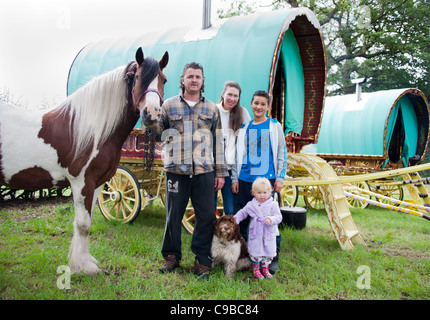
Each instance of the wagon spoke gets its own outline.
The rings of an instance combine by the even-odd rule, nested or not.
[[[120,201],[117,205],[117,207],[118,207],[116,212],[117,214],[116,213],[116,218],[119,219],[121,214],[122,209],[122,205]]]
[[[121,183],[120,189],[122,192],[123,194],[126,190],[127,192],[127,188],[129,187],[130,180],[126,179],[125,182],[126,183]],[[121,181],[122,182],[123,182],[122,178]]]
[[[130,194],[128,193],[134,192],[134,188],[132,186],[131,188],[127,190],[123,190],[125,191],[121,194],[125,195]]]
[[[113,216],[112,213],[117,205],[119,204],[117,203],[115,203],[110,209],[108,213],[109,216]]]
[[[114,184],[115,184],[115,179],[111,179],[111,180],[113,183],[113,184],[110,183],[110,181],[107,181],[106,184],[111,190],[115,190],[116,189],[113,185]],[[110,192],[108,191],[102,190],[102,192]]]
[[[119,176],[117,183],[117,188],[118,190],[122,190],[123,181],[124,177],[122,176],[123,175]]]
[[[106,198],[106,199],[102,201],[102,203],[103,205],[112,201],[110,198]],[[106,193],[109,194],[111,193]]]
[[[193,214],[189,216],[184,220],[187,222],[188,222],[194,218],[195,216],[195,214]]]
[[[121,208],[122,215],[123,219],[126,219],[127,217],[127,215],[124,208],[124,202],[121,202],[120,208]]]
[[[122,178],[121,176],[117,177],[114,176],[112,180],[113,184],[114,190],[118,190],[120,187]]]
[[[129,204],[127,201],[123,201],[123,206],[124,204],[129,211],[130,212],[134,211],[133,210],[133,209]],[[133,202],[134,202],[134,199],[127,198],[125,199]]]
[[[136,200],[135,198],[127,197],[123,197],[123,199],[134,203]]]
[[[116,215],[116,219],[120,219],[121,204],[121,202],[118,202],[117,206]]]
[[[361,206],[361,203],[359,201],[355,200],[354,200],[352,201],[351,202],[351,206],[353,207],[357,207]]]
[[[308,198],[312,208],[317,209],[321,209],[322,205],[322,201],[318,198],[314,197],[313,198],[311,197],[310,199]]]

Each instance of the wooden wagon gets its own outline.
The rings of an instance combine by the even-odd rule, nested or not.
[[[346,175],[354,175],[410,167],[423,162],[429,141],[429,107],[426,97],[419,89],[396,89],[374,92],[332,97],[328,97],[325,101],[324,114],[319,135],[318,143],[306,146],[302,151],[303,153],[314,154],[326,160],[334,169],[339,176]],[[426,190],[416,175],[406,175],[393,180],[393,178],[354,182],[353,186],[363,190],[360,195],[370,199],[369,193],[364,191],[370,191],[399,200],[403,200],[404,194],[403,187],[406,181],[414,181],[416,186],[420,186],[418,192],[421,198],[428,198]],[[289,199],[293,204],[299,194],[303,195],[307,205],[316,209],[322,209],[324,205],[318,189],[311,185],[297,192]],[[368,204],[351,199],[349,203],[354,207],[366,208]],[[425,199],[424,203],[430,203],[430,199]],[[296,177],[301,174],[296,172]]]
[[[164,71],[168,79],[165,88],[165,98],[176,95],[179,90],[179,77],[185,64],[192,61],[197,61],[203,65],[205,74],[205,97],[217,103],[225,82],[231,80],[237,81],[242,87],[241,103],[251,112],[250,103],[253,93],[257,90],[267,90],[273,98],[272,108],[269,115],[281,122],[285,131],[289,152],[294,152],[309,143],[315,143],[321,120],[326,80],[326,60],[320,25],[315,15],[307,8],[296,8],[288,10],[233,18],[220,21],[212,27],[202,30],[196,30],[187,27],[113,40],[104,40],[90,44],[81,50],[71,66],[68,79],[68,94],[72,93],[93,77],[122,65],[133,59],[136,47],[142,47],[145,55],[157,57],[168,50],[170,56],[169,65]],[[161,144],[156,144],[151,170],[147,170],[148,155],[152,148],[147,148],[150,140],[139,122],[127,140],[123,147],[120,165],[115,176],[105,184],[99,196],[99,205],[104,216],[127,222],[133,221],[146,204],[159,197],[164,198],[164,176]],[[193,217],[186,214],[183,221],[187,230],[192,232]]]

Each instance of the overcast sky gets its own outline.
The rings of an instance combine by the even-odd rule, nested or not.
[[[150,31],[170,29],[179,26],[194,26],[199,29],[202,25],[203,0],[45,0],[0,0],[0,90],[5,88],[11,91],[14,97],[25,105],[38,106],[44,101],[59,103],[66,97],[66,88],[68,72],[73,60],[79,51],[90,42],[106,38],[145,33]],[[226,4],[220,0],[212,0],[212,19],[216,18],[217,8]]]

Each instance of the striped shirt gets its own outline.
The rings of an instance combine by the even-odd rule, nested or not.
[[[224,144],[219,111],[215,104],[202,96],[194,107],[190,107],[181,94],[168,99],[163,104],[161,117],[158,122],[157,135],[159,140],[166,141],[164,164],[165,171],[173,173],[191,176],[215,171],[216,177],[223,177],[228,176],[227,166],[225,161],[224,150]]]

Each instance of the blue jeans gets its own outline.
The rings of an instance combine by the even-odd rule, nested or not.
[[[225,182],[223,187],[221,190],[223,202],[224,214],[228,214],[232,215],[235,213],[234,210],[234,196],[231,189],[231,181],[230,174],[231,176],[231,172],[229,169],[229,176],[225,178]],[[218,192],[215,192],[215,199],[214,201],[215,211],[217,207],[217,196]]]

